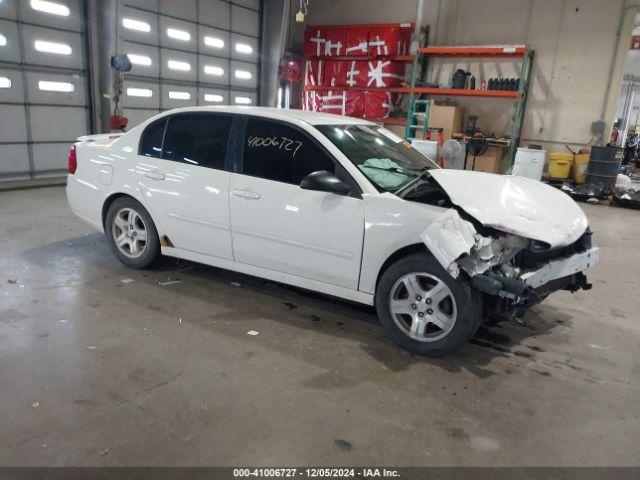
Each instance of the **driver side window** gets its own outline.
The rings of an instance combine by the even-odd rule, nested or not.
[[[298,185],[304,177],[313,172],[321,170],[325,170],[335,174],[336,168],[334,161],[323,152],[308,136],[296,129],[280,123],[253,117],[249,118],[244,141],[244,151],[242,173],[248,175],[281,182]]]

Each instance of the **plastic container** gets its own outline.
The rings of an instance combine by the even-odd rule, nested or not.
[[[551,152],[549,155],[549,177],[555,179],[565,179],[569,177],[573,163],[574,156],[572,153],[558,152]]]
[[[417,149],[419,152],[428,157],[435,162],[439,161],[438,160],[438,142],[434,140],[428,140],[412,139],[411,142],[413,147]]]
[[[601,185],[606,190],[612,190],[615,185],[621,161],[621,149],[614,147],[595,147],[591,147],[591,152],[587,169],[587,183]]]
[[[517,151],[512,171],[512,175],[515,175],[529,178],[540,181],[541,180],[545,163],[546,151],[544,150],[529,149],[525,148],[518,148]]]
[[[575,183],[579,184],[583,184],[586,182],[587,172],[587,168],[589,160],[589,154],[575,154],[574,159],[572,173]]]

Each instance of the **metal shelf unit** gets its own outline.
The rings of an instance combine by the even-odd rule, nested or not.
[[[410,84],[402,93],[409,93],[409,105],[406,123],[406,140],[413,138],[414,130],[421,129],[423,137],[428,126],[430,101],[418,98],[423,95],[429,95],[479,97],[510,99],[515,100],[506,169],[512,166],[517,148],[520,141],[535,51],[524,46],[426,46],[418,49],[418,54],[412,56],[412,68]],[[416,87],[418,81],[426,80],[429,74],[428,61],[430,57],[465,58],[522,58],[521,65],[518,91],[447,89],[424,87]],[[423,78],[418,78],[422,60],[426,61]],[[422,125],[418,125],[416,121],[419,115],[424,115],[424,121]],[[424,105],[424,111],[418,111],[418,107]]]

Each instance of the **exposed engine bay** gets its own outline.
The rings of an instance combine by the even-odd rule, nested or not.
[[[565,246],[553,248],[547,243],[522,236],[482,224],[453,202],[445,190],[433,178],[429,177],[401,195],[407,200],[448,208],[423,231],[421,239],[440,263],[452,277],[466,276],[471,286],[483,294],[485,314],[511,312],[517,316],[555,291],[562,290],[574,291],[592,288],[582,271],[597,262],[598,249],[591,246],[591,233],[588,228],[577,241]]]

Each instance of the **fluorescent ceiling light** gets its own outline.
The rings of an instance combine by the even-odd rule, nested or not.
[[[221,39],[216,37],[204,36],[204,41],[205,45],[210,47],[217,48],[223,48],[225,44],[224,40]]]
[[[183,41],[189,41],[191,37],[190,33],[186,31],[181,30],[172,28],[167,28],[167,35],[171,38]]]
[[[247,44],[241,43],[236,43],[235,46],[235,50],[240,53],[246,54],[250,54],[254,51],[253,50],[252,46]]]
[[[123,26],[128,29],[148,33],[151,31],[151,25],[143,21],[136,20],[128,18],[123,18],[122,23]]]
[[[6,37],[2,34],[0,34],[0,46],[5,46],[7,43]]]
[[[204,96],[204,100],[208,102],[215,102],[220,103],[218,102],[223,102],[224,98],[223,95],[217,94],[205,94]]]
[[[191,67],[190,63],[174,60],[169,60],[167,63],[168,68],[173,70],[186,71],[190,71]]]
[[[34,43],[35,49],[42,52],[56,54],[65,55],[69,55],[72,53],[72,49],[69,45],[61,43],[50,42],[48,41],[36,40]]]
[[[252,99],[250,97],[240,96],[236,96],[234,99],[235,103],[238,104],[250,104],[252,103]]]
[[[170,99],[181,100],[189,100],[191,99],[191,95],[189,92],[181,91],[169,91],[169,97]]]
[[[128,88],[127,88],[126,92],[128,96],[137,97],[143,97],[148,98],[152,97],[153,93],[151,89],[141,88],[130,87]]]
[[[239,79],[250,79],[253,77],[252,76],[251,72],[244,70],[235,70],[235,77]]]
[[[67,6],[60,4],[44,0],[31,0],[30,4],[32,9],[43,12],[56,15],[63,16],[70,16],[70,10]]]
[[[43,91],[61,92],[66,93],[70,93],[75,91],[75,87],[72,83],[66,82],[44,81],[38,81],[38,88]]]
[[[9,77],[2,76],[1,78],[0,76],[0,88],[7,89],[7,88],[11,88],[12,84],[11,79],[7,78]]]
[[[224,73],[224,69],[220,67],[208,65],[204,65],[204,70],[205,74],[213,75],[218,76],[222,76]]]
[[[131,54],[127,54],[127,56],[133,65],[134,64],[145,66],[149,66],[153,63],[150,57],[143,55]]]

